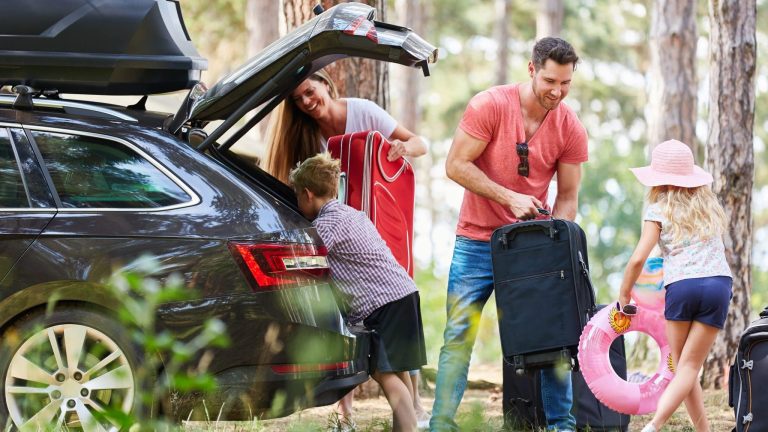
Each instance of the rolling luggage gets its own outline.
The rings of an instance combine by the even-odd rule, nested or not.
[[[328,149],[333,158],[340,159],[342,173],[339,190],[339,199],[346,204],[367,214],[392,252],[396,260],[405,268],[409,275],[413,278],[413,218],[415,194],[415,182],[413,170],[409,162],[403,158],[393,162],[387,160],[390,143],[377,131],[362,132],[332,137],[328,141]]]
[[[534,429],[546,427],[546,421],[542,405],[540,390],[540,373],[537,369],[533,374],[518,375],[511,364],[504,359],[503,366],[503,398],[502,405],[505,429],[513,431]],[[580,372],[574,370],[572,374],[573,390],[573,405],[572,412],[577,422],[577,430],[582,431],[605,432],[627,432],[631,417],[626,414],[619,413],[607,407],[596,398],[589,388]],[[621,378],[626,379],[627,371],[623,335],[612,342],[609,353],[611,364],[616,372]]]
[[[575,222],[551,218],[547,220],[535,220],[507,225],[494,231],[491,238],[491,246],[494,287],[498,311],[502,353],[517,373],[521,374],[532,368],[548,366],[562,361],[578,369],[577,352],[580,334],[595,310],[595,294],[590,280],[585,235]]]
[[[741,432],[750,432],[768,431],[768,392],[764,391],[768,383],[768,307],[760,313],[760,318],[749,325],[744,331],[741,336],[735,362],[730,368],[729,381],[729,405],[734,408],[736,424],[734,431]]]

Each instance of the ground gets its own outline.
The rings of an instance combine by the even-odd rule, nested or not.
[[[480,365],[471,367],[469,379],[481,389],[469,389],[465,394],[457,419],[463,430],[481,432],[497,431],[502,429],[501,388],[501,366]],[[256,421],[248,423],[234,422],[214,422],[187,424],[184,429],[189,432],[208,431],[221,431],[244,432],[248,431],[281,432],[310,432],[330,430],[333,417],[333,406],[309,409],[284,418],[265,421]],[[356,400],[354,404],[358,432],[389,431],[391,412],[385,398],[382,397]],[[707,390],[705,396],[712,432],[730,431],[734,427],[733,409],[728,406],[727,390]],[[684,409],[680,408],[665,427],[663,432],[684,432],[693,431]],[[639,432],[652,415],[632,417],[629,432]],[[423,399],[425,407],[431,407],[433,398],[424,394]]]

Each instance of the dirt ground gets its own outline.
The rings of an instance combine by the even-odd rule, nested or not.
[[[470,368],[469,380],[481,387],[488,387],[481,389],[468,389],[462,402],[457,418],[463,430],[481,432],[501,430],[503,424],[501,392],[501,367],[482,365]],[[198,423],[185,425],[185,431],[201,431],[205,430],[243,432],[247,431],[284,432],[330,431],[334,410],[333,406],[308,409],[284,418],[246,423],[227,422],[202,424]],[[390,431],[391,411],[384,396],[378,398],[358,399],[354,401],[355,419],[358,432]],[[727,390],[712,390],[704,392],[712,432],[730,431],[734,427],[733,410],[728,405]],[[665,427],[664,432],[684,432],[693,431],[684,408],[680,408]],[[652,415],[632,417],[628,432],[639,432]],[[433,397],[429,395],[422,395],[423,404],[428,410],[432,405]]]

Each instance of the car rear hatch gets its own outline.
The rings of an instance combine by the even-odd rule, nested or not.
[[[185,102],[167,128],[172,133],[177,133],[185,123],[200,124],[215,120],[225,120],[198,148],[205,149],[248,112],[270,101],[243,129],[249,129],[259,121],[307,76],[335,61],[347,57],[360,57],[402,64],[406,66],[422,68],[428,75],[428,64],[437,61],[437,49],[411,30],[404,27],[374,21],[376,9],[361,3],[344,3],[332,7],[267,47],[260,53],[238,69],[226,76],[208,90],[200,85],[190,91]],[[242,129],[221,146],[226,149],[243,135]]]

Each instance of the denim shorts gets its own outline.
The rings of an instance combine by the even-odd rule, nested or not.
[[[730,301],[732,297],[732,278],[727,276],[715,276],[711,277],[684,279],[670,284],[666,287],[665,302],[665,319],[673,321],[697,321],[720,329],[724,327]]]

